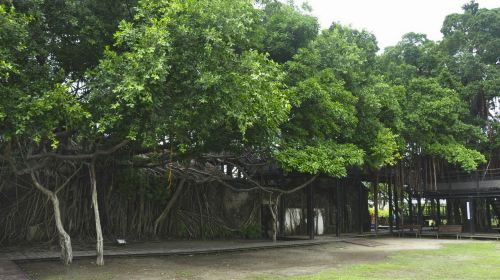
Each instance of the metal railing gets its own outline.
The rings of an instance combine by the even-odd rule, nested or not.
[[[468,182],[480,181],[493,180],[500,180],[500,168],[495,169],[488,169],[478,170],[470,172],[462,171],[450,171],[439,177],[438,178],[438,183]]]

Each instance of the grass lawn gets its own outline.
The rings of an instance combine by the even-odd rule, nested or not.
[[[96,267],[91,260],[78,260],[67,268],[56,262],[32,262],[21,264],[22,268],[35,279],[52,280],[69,279],[82,280],[91,279],[95,280],[136,279],[243,279],[259,280],[280,279],[449,279],[500,279],[500,242],[468,241],[404,238],[377,239],[381,246],[369,247],[338,242],[324,245],[307,247],[251,251],[208,255],[130,258],[107,258],[105,267]]]
[[[499,244],[494,242],[475,242],[464,244],[449,244],[438,250],[419,250],[401,251],[389,256],[384,260],[380,262],[348,265],[340,269],[330,270],[324,271],[317,274],[296,276],[292,277],[279,277],[285,279],[303,280],[342,279],[500,279],[500,253]],[[262,276],[254,278],[259,280],[276,279],[276,275],[271,276]]]

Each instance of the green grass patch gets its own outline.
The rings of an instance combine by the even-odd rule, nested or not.
[[[500,279],[500,251],[498,243],[490,242],[476,242],[472,243],[447,245],[442,248],[437,250],[416,250],[400,251],[382,260],[371,263],[347,265],[341,268],[324,271],[317,274],[291,277],[282,277],[279,279],[310,280],[337,279]],[[260,280],[277,279],[277,275],[262,275],[255,278]]]

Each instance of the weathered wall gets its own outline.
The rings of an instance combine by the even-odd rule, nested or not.
[[[169,180],[167,176],[129,171],[116,171],[101,169],[98,175],[98,187],[101,221],[105,238],[112,241],[116,238],[139,239],[164,238],[185,238],[189,239],[242,237],[243,238],[257,238],[269,236],[270,217],[265,195],[259,192],[236,192],[217,184],[188,184],[165,220],[161,225],[156,236],[153,232],[155,220],[160,214],[179,183],[175,179]],[[6,182],[0,196],[0,243],[55,241],[56,234],[51,205],[44,195],[32,187],[28,178],[18,177]],[[315,226],[317,231],[327,234],[335,233],[337,223],[341,232],[358,232],[360,227],[360,219],[368,219],[366,190],[362,191],[362,204],[359,203],[359,184],[352,181],[327,179],[319,179],[313,184],[316,221],[323,224]],[[91,206],[91,192],[87,172],[83,171],[73,182],[59,193],[61,211],[64,225],[73,240],[92,240],[95,235],[93,210]],[[281,229],[280,235],[300,235],[306,234],[306,189],[284,196],[282,201],[284,207],[279,207],[278,222],[285,220],[291,221],[295,215],[296,222]],[[46,177],[41,183],[52,188],[58,183]],[[301,183],[303,179],[283,181],[290,187]],[[338,210],[340,219],[336,219]]]

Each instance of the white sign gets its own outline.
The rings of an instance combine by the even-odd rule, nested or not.
[[[470,203],[468,202],[466,203],[467,213],[467,219],[470,220],[471,219],[470,212]]]

